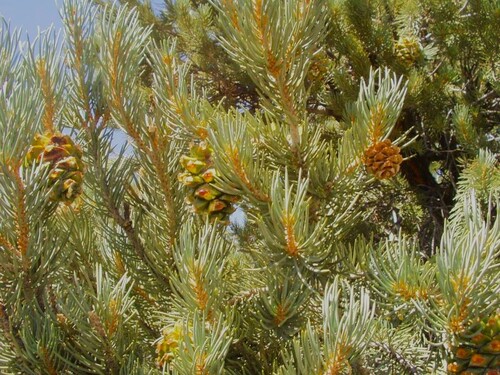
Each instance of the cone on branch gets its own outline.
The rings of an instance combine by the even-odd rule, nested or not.
[[[156,345],[157,361],[158,366],[162,367],[164,365],[172,361],[176,355],[178,351],[179,343],[182,339],[184,334],[182,324],[178,323],[174,325],[164,328],[162,332],[162,336],[159,340]]]
[[[394,177],[399,172],[401,164],[403,160],[402,156],[400,153],[400,148],[392,144],[391,140],[387,139],[382,141],[374,142],[369,148],[364,151],[363,162],[368,172],[373,175],[378,179],[388,179]]]
[[[226,194],[217,188],[214,184],[217,172],[213,165],[211,158],[212,151],[209,145],[204,141],[197,143],[193,143],[190,148],[190,155],[181,155],[180,162],[184,169],[186,170],[178,175],[178,179],[182,184],[190,189],[189,195],[186,198],[186,202],[191,205],[194,212],[203,215],[207,215],[212,221],[217,219],[223,222],[228,222],[229,215],[235,211],[233,204],[239,202],[239,197],[237,196]]]
[[[481,374],[496,375],[500,374],[500,310],[490,316],[468,327],[466,331],[456,336],[456,343],[451,350],[451,355],[448,366],[448,374]]]
[[[416,65],[422,61],[424,57],[424,55],[420,44],[416,38],[402,37],[395,45],[395,53],[398,60],[402,63],[407,66],[412,66]]]
[[[500,179],[498,135],[500,93],[497,13],[492,1],[411,1],[405,2],[271,0],[261,1],[166,1],[165,9],[154,9],[148,1],[63,0],[64,40],[51,31],[43,32],[32,47],[23,45],[21,33],[0,21],[0,209],[0,367],[5,374],[308,374],[498,374],[498,315],[490,314],[500,303],[498,290],[500,229]],[[71,138],[51,130],[68,120],[72,126]],[[398,175],[405,154],[415,155],[402,177]],[[239,204],[246,214],[226,225]],[[87,172],[77,138],[92,166]],[[434,163],[446,178],[436,183]],[[85,196],[66,208],[81,192],[85,177]]]
[[[37,163],[48,163],[50,168],[49,177],[49,182],[53,189],[51,200],[58,202],[63,202],[69,206],[82,192],[84,165],[82,159],[83,154],[79,146],[74,143],[70,136],[57,133],[54,134],[36,135],[32,145],[28,151],[26,158],[26,164],[31,165]]]

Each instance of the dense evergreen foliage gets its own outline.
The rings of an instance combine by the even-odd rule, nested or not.
[[[32,43],[21,43],[20,32],[0,23],[0,372],[7,374],[327,374],[500,374],[500,43],[500,1],[492,0],[166,0],[163,9],[154,9],[148,1],[64,0],[61,11],[65,33],[44,32]],[[115,146],[118,131],[127,135],[127,144]]]

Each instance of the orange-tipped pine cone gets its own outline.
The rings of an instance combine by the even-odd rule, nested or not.
[[[391,140],[388,139],[381,141],[372,144],[364,153],[363,161],[368,172],[372,174],[379,179],[388,179],[393,177],[399,172],[401,163],[402,163],[403,159],[400,153],[400,148],[392,144]]]
[[[455,337],[448,362],[448,373],[464,375],[475,374],[500,375],[500,313],[497,311],[491,315],[469,326],[466,331],[460,334]]]

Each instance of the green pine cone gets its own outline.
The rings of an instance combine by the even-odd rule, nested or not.
[[[236,208],[232,205],[227,205],[221,212],[229,216],[230,215],[236,211]]]
[[[396,43],[395,48],[395,52],[397,57],[401,62],[407,66],[412,66],[422,61],[424,57],[421,46],[416,38],[411,38],[405,37]]]
[[[196,213],[201,213],[206,212],[210,202],[203,199],[198,198],[194,198],[194,199],[192,203],[193,208]]]
[[[46,135],[37,134],[34,139],[33,144],[28,151],[26,158],[26,164],[31,165],[37,163],[45,163],[50,165],[49,179],[49,183],[53,190],[51,196],[51,200],[58,202],[63,202],[68,205],[72,203],[82,192],[84,165],[82,161],[82,152],[69,136],[60,134]]]
[[[490,316],[469,326],[468,330],[456,337],[456,344],[451,351],[451,357],[448,366],[448,373],[453,374],[500,374],[500,313],[496,312]]]
[[[178,180],[186,187],[191,188],[190,193],[185,199],[186,203],[192,206],[194,213],[207,215],[211,221],[219,220],[220,222],[227,223],[229,216],[236,210],[232,205],[241,199],[237,196],[225,194],[213,185],[217,174],[210,157],[212,150],[206,142],[201,142],[191,145],[190,152],[190,156],[182,155],[179,161],[185,170],[178,175]]]
[[[210,221],[213,222],[217,221],[217,220],[223,223],[227,223],[228,221],[228,216],[222,212],[216,212],[209,215],[209,217]]]
[[[240,197],[235,195],[224,194],[219,198],[222,200],[226,201],[230,203],[236,203],[240,201],[241,199]]]
[[[216,170],[213,168],[209,168],[202,173],[201,176],[204,181],[204,182],[209,183],[214,181],[216,174]]]

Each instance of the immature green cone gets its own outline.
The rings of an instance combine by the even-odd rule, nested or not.
[[[399,172],[401,163],[402,163],[403,159],[400,153],[400,148],[392,144],[392,143],[388,138],[387,140],[377,142],[371,145],[364,153],[363,161],[368,172],[372,174],[379,179],[388,179],[393,177]]]
[[[48,163],[51,169],[49,173],[49,180],[50,184],[53,188],[51,199],[58,202],[63,202],[68,205],[72,203],[82,192],[84,165],[82,161],[82,152],[69,136],[60,134],[49,134],[43,135],[37,134],[34,139],[33,144],[28,151],[26,158],[27,165],[31,165],[35,163]]]
[[[422,49],[417,39],[413,38],[404,37],[396,43],[395,48],[395,52],[398,59],[400,61],[407,66],[412,66],[417,64],[423,60],[423,54]]]
[[[471,325],[466,331],[456,337],[456,345],[452,347],[450,360],[448,366],[448,373],[465,375],[470,374],[477,374],[500,375],[500,312],[495,312],[491,316]]]
[[[214,184],[217,172],[213,165],[211,158],[211,154],[212,150],[206,142],[199,142],[191,145],[190,151],[190,155],[181,155],[180,162],[185,170],[178,175],[178,179],[182,184],[190,189],[190,193],[186,198],[186,202],[191,205],[195,213],[200,214],[208,215],[212,221],[218,220],[227,223],[230,214],[235,211],[233,204],[239,201],[239,197],[233,195],[225,194],[217,188]]]
[[[183,336],[183,329],[181,324],[177,324],[170,327],[165,328],[162,333],[163,335],[161,339],[157,342],[156,346],[157,360],[157,364],[161,367],[165,364],[171,361],[176,355],[178,351],[179,342]]]

